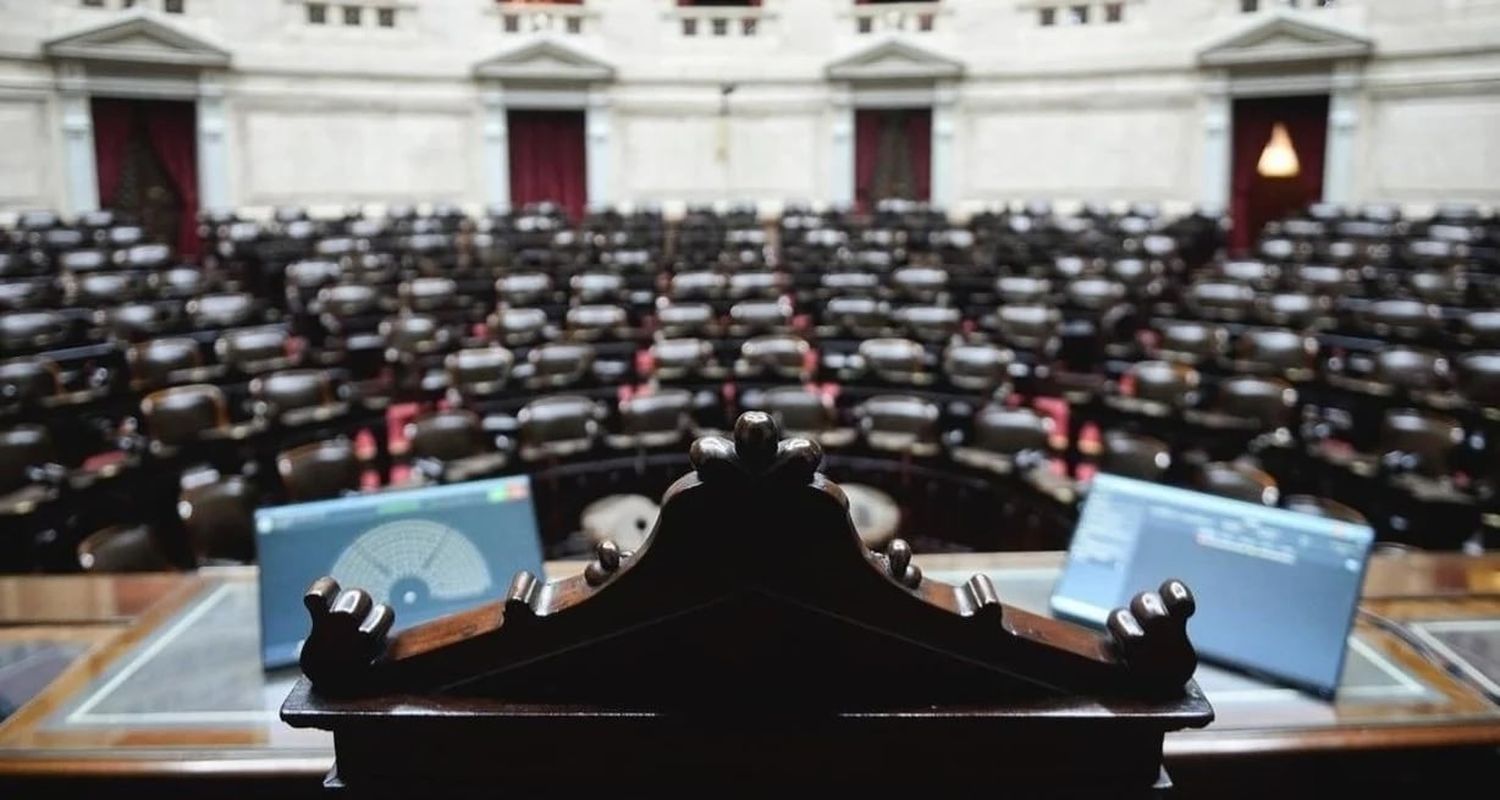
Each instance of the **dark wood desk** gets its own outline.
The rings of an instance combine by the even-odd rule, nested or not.
[[[296,675],[262,672],[259,663],[255,570],[226,568],[184,576],[0,578],[0,643],[63,637],[88,648],[34,700],[0,726],[0,796],[8,783],[63,785],[80,793],[104,790],[128,779],[163,793],[202,791],[203,779],[233,780],[237,791],[285,796],[313,794],[332,761],[331,741],[323,732],[292,730],[275,713]],[[1332,704],[1211,667],[1200,668],[1199,681],[1219,715],[1209,729],[1169,735],[1165,746],[1169,769],[1186,794],[1252,794],[1289,768],[1343,774],[1352,767],[1386,782],[1380,770],[1426,769],[1463,757],[1451,770],[1494,769],[1500,740],[1500,706],[1386,626],[1412,620],[1500,619],[1500,556],[1407,555],[1375,557],[1367,578],[1364,608],[1377,615],[1358,622],[1339,698]],[[925,573],[957,581],[978,570],[990,574],[1005,601],[1043,613],[1061,562],[1061,553],[919,556]],[[549,565],[549,573],[567,574],[582,564],[562,562]]]

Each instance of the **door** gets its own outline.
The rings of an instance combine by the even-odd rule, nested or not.
[[[855,130],[855,203],[860,210],[869,211],[881,200],[892,198],[925,201],[930,199],[930,179],[932,115],[930,108],[856,109]]]
[[[141,225],[152,239],[174,244],[178,255],[192,257],[198,253],[197,216],[199,210],[196,141],[196,108],[193,102],[104,98],[91,99],[99,205]]]
[[[581,111],[528,111],[509,111],[507,117],[509,152],[510,195],[512,205],[517,208],[529,203],[552,202],[560,204],[573,220],[582,219],[587,203],[587,162],[585,140],[585,114]]]
[[[1240,253],[1252,246],[1266,223],[1299,211],[1322,198],[1329,100],[1327,95],[1242,99],[1235,101],[1233,109],[1233,142],[1231,212],[1234,225],[1231,240],[1231,248]]]

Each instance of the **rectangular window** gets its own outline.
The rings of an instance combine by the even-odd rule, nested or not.
[[[726,36],[729,30],[728,19],[719,18],[711,21],[713,36]]]
[[[935,18],[935,14],[925,13],[919,16],[919,30],[925,32],[929,32],[933,30]]]
[[[82,6],[89,7],[104,7],[104,0],[81,0]]]
[[[164,0],[164,12],[170,14],[181,14],[185,13],[185,0]]]
[[[682,20],[683,34],[686,36],[696,36],[698,27],[696,18],[685,18]]]
[[[327,5],[323,3],[311,3],[306,6],[307,20],[309,24],[320,25],[325,24],[327,20]]]
[[[342,13],[343,23],[347,26],[357,26],[361,24],[361,16],[362,8],[358,6],[342,6]]]
[[[503,30],[508,33],[514,33],[519,31],[520,27],[520,19],[518,14],[507,14],[503,16]]]
[[[742,26],[742,33],[746,36],[753,36],[757,33],[758,25],[758,19],[751,17],[747,17],[741,20]]]
[[[873,28],[873,18],[866,16],[857,18],[857,31],[862,34],[870,33]]]
[[[569,34],[577,34],[581,33],[582,25],[582,17],[576,16],[570,16],[566,18],[565,26],[566,30]]]
[[[1056,8],[1044,7],[1039,9],[1039,22],[1041,26],[1053,26],[1056,22]]]
[[[1119,23],[1123,21],[1123,14],[1124,4],[1121,2],[1111,2],[1105,4],[1104,8],[1105,12],[1105,23]]]
[[[1240,4],[1242,13],[1252,13],[1258,11],[1259,7],[1259,0],[1240,0]]]
[[[395,20],[396,12],[394,8],[379,8],[377,11],[377,23],[380,27],[391,28],[395,26]]]
[[[1075,5],[1069,7],[1067,15],[1067,23],[1071,25],[1083,25],[1088,23],[1089,11],[1089,6],[1085,5]]]

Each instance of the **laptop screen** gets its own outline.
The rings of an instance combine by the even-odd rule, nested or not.
[[[330,574],[342,587],[365,589],[376,602],[389,604],[396,613],[396,631],[499,597],[519,569],[542,575],[543,559],[528,477],[514,477],[362,495],[262,509],[256,512],[263,664],[269,668],[295,663],[310,625],[301,597],[316,578]]]
[[[1197,612],[1189,624],[1189,635],[1201,657],[1326,696],[1336,688],[1374,534],[1368,526],[1314,516],[1101,473],[1095,478],[1078,522],[1064,571],[1050,601],[1057,615],[1102,626],[1110,609],[1125,606],[1136,592],[1155,589],[1167,578],[1184,580],[1196,595]]]

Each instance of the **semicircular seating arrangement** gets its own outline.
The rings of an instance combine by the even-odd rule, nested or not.
[[[298,209],[204,215],[202,261],[183,262],[128,221],[101,214],[70,222],[53,213],[23,214],[0,232],[0,508],[8,534],[0,558],[3,569],[132,569],[253,559],[254,507],[514,473],[531,475],[545,543],[553,556],[587,546],[580,515],[610,494],[656,497],[687,468],[687,443],[754,408],[769,411],[787,432],[819,443],[830,475],[894,498],[888,515],[921,550],[1063,547],[1093,474],[1103,471],[1373,524],[1383,539],[1415,547],[1456,548],[1473,539],[1495,544],[1500,421],[1500,219],[1460,205],[1410,219],[1389,207],[1314,209],[1268,225],[1249,253],[1226,254],[1222,219],[1195,212],[1170,217],[1154,206],[1089,204],[1067,214],[1047,202],[997,207],[960,219],[924,204],[887,200],[865,213],[791,206],[770,217],[749,206],[596,212],[575,221],[550,204],[470,215],[448,206],[319,217]]]

